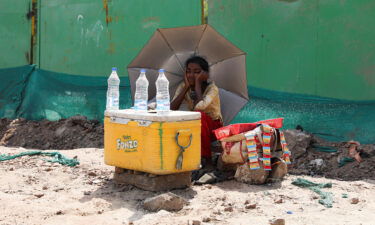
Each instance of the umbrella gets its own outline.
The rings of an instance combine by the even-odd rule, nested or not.
[[[246,53],[235,46],[216,31],[210,25],[193,26],[173,28],[157,29],[148,42],[128,66],[128,71],[132,95],[134,100],[135,82],[139,75],[141,67],[148,69],[146,77],[149,81],[149,99],[155,98],[156,92],[155,82],[160,68],[165,69],[167,78],[170,84],[170,95],[172,98],[179,83],[183,81],[185,62],[188,58],[194,55],[198,55],[204,57],[208,62],[210,66],[210,77],[219,88],[222,115],[223,115],[224,124],[228,124],[248,101],[248,95],[246,73]]]

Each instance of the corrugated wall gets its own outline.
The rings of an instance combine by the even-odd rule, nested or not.
[[[0,0],[0,7],[0,68],[16,67],[33,63],[39,68],[51,71],[77,75],[100,76],[108,76],[113,65],[119,67],[120,75],[126,75],[126,67],[140,50],[157,28],[169,27],[188,26],[201,24],[201,0],[195,0],[73,0]]]
[[[27,13],[31,10],[31,0],[1,0],[0,3],[0,68],[5,68],[21,66],[29,64],[30,57],[31,35],[31,14]]]
[[[104,0],[39,0],[40,10],[40,56],[38,65],[42,69],[72,74],[95,76],[108,76],[111,66],[118,67],[122,76],[126,74],[125,68],[141,49],[157,28],[196,25],[201,23],[201,5],[200,0]]]
[[[375,100],[375,28],[375,1],[371,0],[356,1],[352,0],[266,0],[208,0],[208,22],[235,44],[248,53],[247,59],[248,85],[265,88],[276,91],[303,94],[349,100]]]

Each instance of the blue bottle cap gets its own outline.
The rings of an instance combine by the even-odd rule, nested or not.
[[[163,69],[159,69],[159,72],[163,72],[164,74],[165,70]]]
[[[117,67],[112,67],[112,71],[117,71]]]
[[[146,69],[141,69],[140,72],[142,73],[146,73]]]

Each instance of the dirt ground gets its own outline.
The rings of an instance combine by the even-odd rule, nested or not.
[[[182,190],[176,190],[172,192],[188,200],[188,204],[179,212],[160,211],[155,214],[144,210],[142,204],[145,199],[160,194],[141,190],[131,186],[117,185],[111,180],[115,169],[103,163],[103,149],[95,148],[83,148],[85,149],[63,150],[59,151],[70,158],[76,156],[81,164],[75,167],[70,167],[44,161],[45,156],[26,156],[0,163],[0,224],[122,224],[192,224],[193,220],[201,221],[201,224],[268,224],[271,219],[285,219],[285,225],[302,224],[375,224],[372,220],[375,209],[375,182],[371,180],[347,182],[314,177],[289,175],[284,181],[270,185],[250,185],[239,183],[233,180],[211,185],[195,186]],[[294,186],[290,183],[298,177],[305,178],[314,182],[332,182],[333,188],[322,190],[333,192],[333,208],[326,208],[318,202],[318,196],[312,191]],[[27,150],[23,148],[12,148],[0,146],[0,154],[15,154]],[[255,203],[255,209],[247,206]],[[347,194],[348,198],[343,198],[343,194]]]
[[[98,121],[88,120],[82,116],[75,116],[68,119],[64,119],[57,121],[30,121],[23,119],[12,120],[8,119],[0,119],[0,145],[11,147],[20,147],[45,150],[44,149],[56,150],[63,149],[88,148],[103,148],[103,125]],[[354,180],[375,179],[375,173],[372,171],[375,164],[375,145],[361,145],[359,149],[364,162],[359,163],[355,162],[349,162],[340,168],[339,161],[348,155],[348,145],[345,143],[331,143],[315,137],[305,132],[298,132],[295,130],[291,130],[290,135],[286,135],[293,158],[293,166],[290,173],[297,175],[324,176],[328,178],[332,178],[351,181]],[[317,150],[316,145],[323,146],[327,146],[338,151],[334,153],[321,152]]]
[[[45,150],[46,149],[64,149],[87,148],[103,148],[103,135],[104,133],[102,124],[95,120],[87,120],[87,118],[83,116],[75,116],[68,119],[62,119],[58,121],[50,121],[46,120],[38,121],[32,121],[21,119],[12,120],[4,118],[0,120],[0,145],[9,146],[13,146]]]

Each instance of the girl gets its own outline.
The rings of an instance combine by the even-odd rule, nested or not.
[[[188,59],[185,64],[186,69],[185,70],[184,81],[178,87],[175,93],[175,95],[171,103],[171,109],[176,110],[186,108],[191,111],[199,111],[201,114],[201,155],[209,161],[211,160],[211,141],[215,141],[215,137],[212,131],[222,126],[222,117],[220,107],[219,91],[217,86],[212,82],[208,82],[209,76],[209,65],[207,61],[201,57],[195,56]]]

